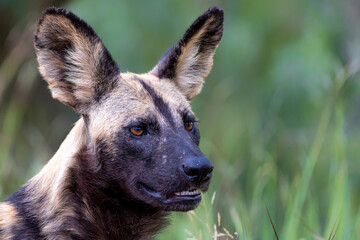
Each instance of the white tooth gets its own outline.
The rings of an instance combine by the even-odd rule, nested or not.
[[[193,195],[200,194],[201,192],[201,190],[197,189],[189,191],[184,191],[175,193],[175,195],[184,196],[189,195]]]

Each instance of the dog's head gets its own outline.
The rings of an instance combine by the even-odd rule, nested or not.
[[[49,8],[44,13],[39,23],[35,38],[35,46],[41,74],[48,83],[53,97],[65,104],[70,106],[83,116],[88,130],[88,138],[96,156],[95,160],[106,175],[106,179],[113,182],[131,198],[165,210],[186,211],[196,208],[201,201],[201,192],[208,189],[213,168],[213,164],[198,148],[200,137],[197,119],[192,111],[189,102],[202,90],[203,78],[207,76],[212,66],[214,53],[221,39],[223,31],[223,10],[216,8],[210,9],[196,20],[185,33],[184,37],[166,52],[152,70],[145,74],[122,73],[100,39],[91,27],[73,14],[62,9]]]

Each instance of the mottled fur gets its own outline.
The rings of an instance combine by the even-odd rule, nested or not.
[[[145,74],[120,73],[120,69],[92,28],[82,20],[73,14],[62,9],[50,8],[44,12],[39,22],[35,38],[35,46],[41,74],[48,83],[53,97],[72,108],[82,116],[71,131],[53,157],[38,174],[0,205],[0,239],[151,239],[166,223],[166,217],[169,211],[187,211],[195,208],[200,204],[201,194],[181,196],[174,193],[196,190],[206,191],[209,185],[213,166],[209,159],[205,157],[198,147],[200,135],[195,116],[191,109],[189,101],[200,92],[204,79],[211,69],[213,55],[222,36],[223,13],[221,9],[212,8],[194,22],[181,40],[164,55],[150,72]],[[133,128],[142,129],[143,133],[138,136],[130,132]],[[194,126],[187,129],[188,123]]]

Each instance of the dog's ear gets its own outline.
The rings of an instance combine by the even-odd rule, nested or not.
[[[177,86],[180,90],[189,100],[198,95],[204,82],[203,78],[205,78],[209,73],[212,67],[213,61],[213,56],[223,34],[223,21],[224,19],[223,10],[215,7],[210,9],[197,19],[189,28],[181,40],[172,47],[162,56],[157,64],[150,72],[160,78],[165,78],[170,79],[175,82]]]
[[[119,77],[120,69],[107,50],[100,39],[92,28],[85,22],[70,12],[66,12],[64,9],[48,8],[43,14],[39,22],[35,38],[35,46],[40,72],[48,84],[53,97],[61,102],[74,108],[78,113],[85,114],[89,110],[90,106],[97,102],[114,87]]]

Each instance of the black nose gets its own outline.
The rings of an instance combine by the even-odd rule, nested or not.
[[[213,163],[210,160],[210,159],[205,156],[200,156],[202,157],[189,157],[187,158],[182,166],[182,170],[185,175],[189,180],[198,182],[202,182],[206,181],[211,178],[211,174],[214,167]]]

